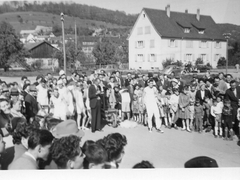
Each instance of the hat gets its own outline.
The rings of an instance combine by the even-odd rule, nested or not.
[[[64,75],[65,73],[65,71],[64,70],[60,70],[59,75],[60,76]]]
[[[58,124],[55,128],[52,133],[55,138],[59,138],[68,136],[73,135],[75,135],[81,138],[82,137],[86,134],[81,130],[79,130],[77,126],[76,121],[72,120],[67,120],[65,121],[64,121]]]
[[[184,164],[184,167],[187,168],[211,168],[218,167],[218,165],[216,161],[216,160],[213,159],[209,157],[203,156],[199,156],[201,157],[196,157],[192,159],[191,159]]]
[[[178,80],[174,78],[174,79],[171,80],[171,82],[179,83],[178,82]]]
[[[40,80],[38,79],[43,79],[42,75],[38,75],[36,78],[36,81]]]
[[[41,81],[41,83],[47,83],[46,79],[44,78],[42,78]]]
[[[37,90],[37,89],[35,85],[30,85],[29,90],[31,92],[36,92]]]
[[[13,96],[18,96],[19,94],[19,92],[17,88],[12,88],[10,92],[10,95]]]

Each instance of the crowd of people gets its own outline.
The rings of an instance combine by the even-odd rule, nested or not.
[[[14,169],[49,169],[110,168],[118,168],[124,154],[124,147],[128,144],[125,136],[118,133],[111,134],[97,141],[86,141],[81,148],[80,143],[85,131],[89,130],[93,133],[97,131],[103,131],[104,121],[109,125],[116,123],[114,127],[124,122],[132,122],[147,127],[149,132],[153,131],[154,125],[157,132],[164,133],[163,126],[189,132],[213,132],[214,137],[232,141],[235,134],[239,137],[240,103],[240,87],[230,74],[220,73],[212,77],[208,71],[201,79],[194,75],[188,83],[173,73],[169,75],[163,74],[136,74],[130,73],[124,78],[119,71],[108,73],[104,71],[94,72],[89,76],[84,73],[73,72],[69,79],[62,69],[56,78],[50,73],[44,76],[37,76],[36,81],[32,83],[25,75],[21,79],[21,83],[0,81],[0,153],[5,148],[1,137],[12,136],[15,150],[14,158],[9,166],[3,168]],[[150,162],[144,161],[135,166],[152,166]],[[107,115],[109,111],[114,112],[116,118],[109,119]]]

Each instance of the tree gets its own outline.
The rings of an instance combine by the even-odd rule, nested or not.
[[[25,58],[29,56],[29,54],[25,49],[22,43],[15,33],[15,32],[12,26],[8,23],[4,21],[0,22],[0,67],[4,68],[5,71],[7,71],[11,64],[14,63],[19,63],[17,64],[24,66],[22,67],[27,67],[26,61]]]
[[[218,60],[217,67],[223,66],[226,66],[226,59],[223,57],[222,57]]]
[[[115,52],[115,48],[112,42],[104,38],[103,37],[102,41],[98,42],[94,48],[92,53],[93,55],[96,59],[96,64],[99,65],[103,65],[112,64],[114,61]]]
[[[54,35],[55,33],[55,36],[60,36],[62,34],[62,30],[61,27],[56,24],[53,26],[53,30],[52,31]]]
[[[198,57],[195,63],[196,66],[200,64],[204,64],[203,59],[199,58]]]
[[[174,60],[170,58],[169,60],[168,58],[162,62],[162,64],[164,68],[174,63]]]

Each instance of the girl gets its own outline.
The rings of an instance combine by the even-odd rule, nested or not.
[[[132,114],[133,112],[133,117],[134,121],[137,121],[135,122],[140,123],[139,118],[139,104],[138,97],[135,93],[133,96],[133,100],[131,104]]]
[[[179,94],[179,93],[178,89],[173,89],[173,93],[174,94],[170,95],[169,103],[170,111],[170,115],[172,115],[168,118],[171,118],[172,124],[175,128],[176,126],[175,122],[176,122],[178,118],[177,114],[178,110]]]
[[[222,110],[222,117],[223,121],[222,121],[224,125],[225,129],[225,135],[224,140],[228,140],[228,132],[230,136],[230,138],[229,140],[233,140],[233,118],[232,116],[233,112],[233,108],[231,106],[231,101],[227,99],[226,99],[224,103],[224,106]]]
[[[194,130],[197,129],[193,127],[195,127],[195,123],[193,122],[194,120],[194,104],[195,100],[191,98],[190,99],[190,103],[189,107],[190,113],[190,130]]]
[[[139,106],[139,120],[141,124],[144,124],[145,120],[144,115],[145,117],[145,115],[144,111],[145,113],[143,99],[142,97],[144,88],[142,87],[141,86],[139,93],[138,91]]]
[[[171,94],[170,92],[166,92],[165,97],[163,98],[165,106],[164,107],[164,111],[165,116],[164,118],[166,128],[167,126],[170,130],[172,122],[170,116],[170,106],[169,102]]]
[[[190,129],[189,125],[190,113],[189,106],[190,102],[190,98],[188,94],[187,93],[189,89],[189,86],[187,85],[185,85],[180,94],[179,99],[179,108],[178,110],[179,118],[182,119],[182,125],[183,125],[182,129],[183,131],[188,130],[186,131],[191,132]]]

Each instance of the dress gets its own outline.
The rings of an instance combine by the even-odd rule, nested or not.
[[[180,93],[179,98],[179,104],[178,117],[182,119],[190,119],[190,112],[189,107],[190,99],[189,95],[182,93]],[[181,109],[182,107],[183,109],[183,110]]]
[[[133,100],[132,103],[132,113],[134,114],[138,114],[139,112],[139,105],[138,100]]]

